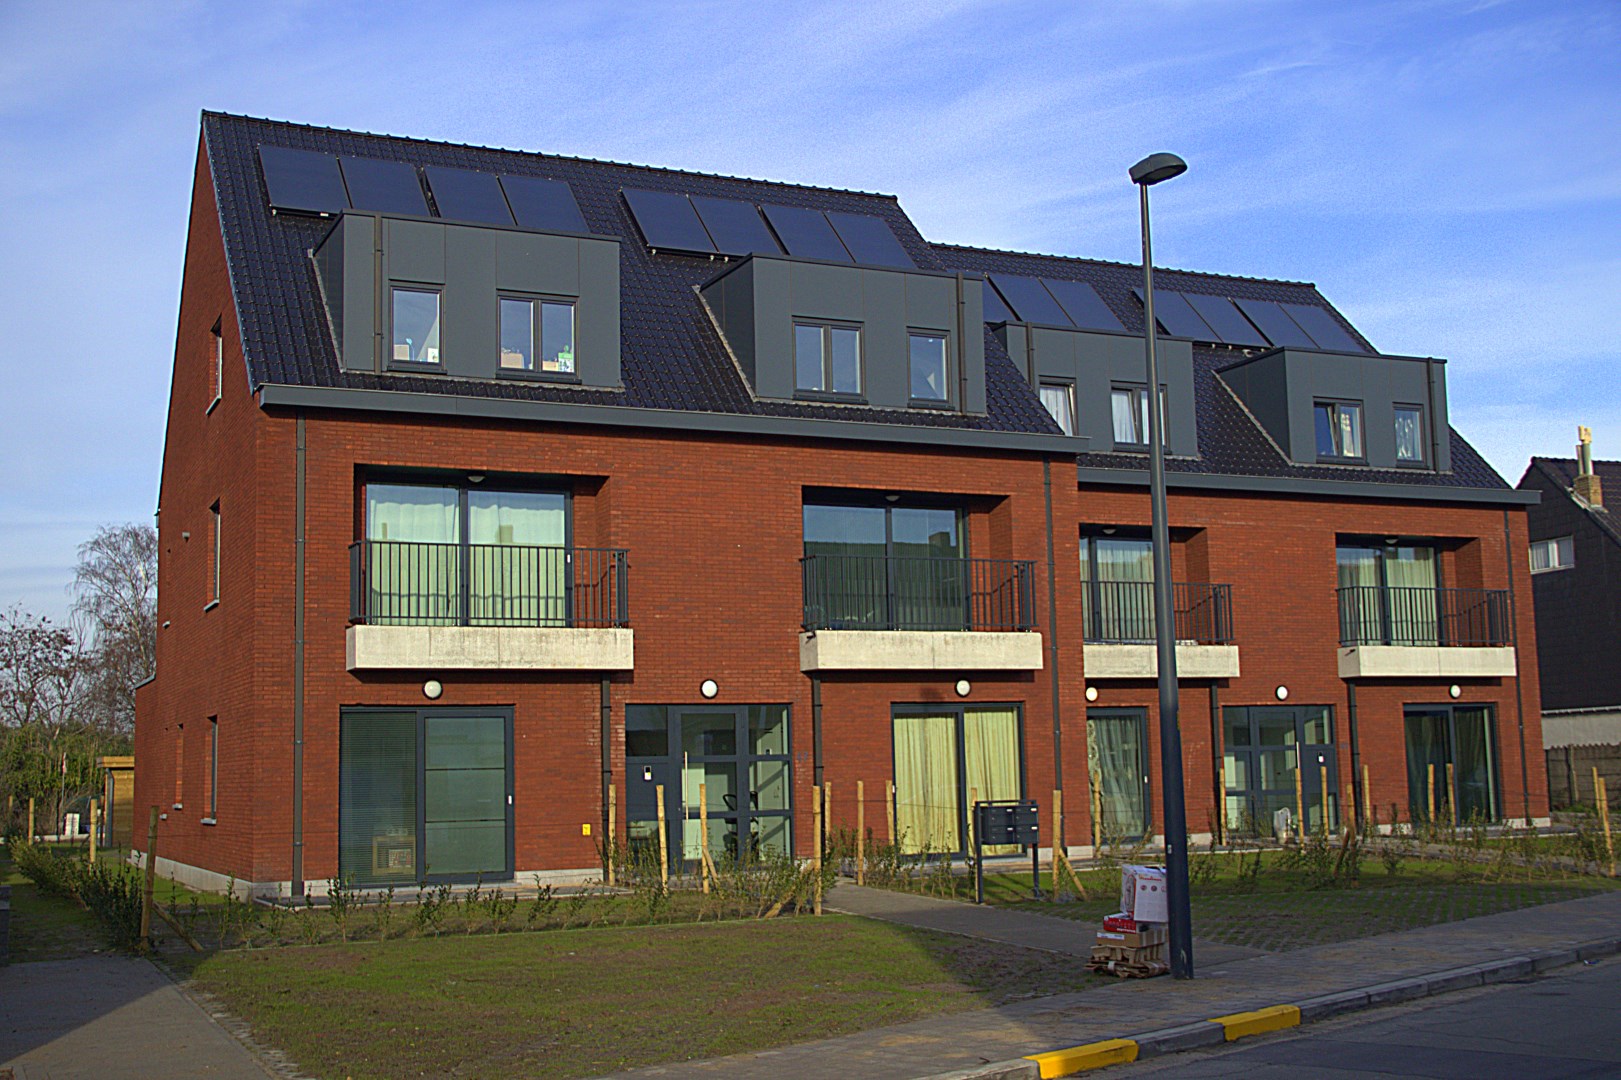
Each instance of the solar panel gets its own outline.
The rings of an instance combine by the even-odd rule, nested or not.
[[[414,166],[402,162],[354,157],[340,157],[339,162],[349,194],[350,203],[355,209],[385,213],[428,216],[428,207]]]
[[[1238,311],[1231,300],[1225,297],[1202,294],[1183,293],[1184,298],[1219,337],[1219,341],[1231,345],[1264,347],[1269,343]]]
[[[524,176],[504,175],[499,179],[517,225],[524,228],[554,231],[585,233],[589,231],[569,185],[562,181]]]
[[[270,205],[279,210],[313,213],[336,214],[350,207],[344,184],[336,159],[333,155],[269,145],[262,145],[259,152]]]
[[[709,254],[715,252],[716,248],[687,197],[681,194],[637,189],[625,189],[623,194],[648,246],[652,249]]]
[[[781,251],[755,205],[744,201],[692,195],[690,200],[717,251],[723,254],[738,256],[754,254],[780,255]]]
[[[512,226],[514,222],[497,177],[492,174],[463,169],[430,165],[425,167],[425,173],[441,217],[446,219]]]
[[[829,211],[826,216],[856,263],[868,265],[912,268],[916,265],[894,234],[888,223],[876,216]]]
[[[1089,283],[1070,280],[1043,278],[1042,283],[1059,303],[1076,327],[1089,330],[1114,331],[1124,332],[1124,326],[1102,300]]]
[[[776,205],[765,205],[761,208],[788,254],[798,257],[821,259],[842,262],[852,262],[850,255],[826,217],[820,211]]]
[[[988,279],[984,282],[983,295],[983,320],[987,323],[1001,323],[1015,321],[1015,317]]]
[[[1326,350],[1350,352],[1366,352],[1364,348],[1344,330],[1325,309],[1316,306],[1295,304],[1280,304],[1282,308],[1313,338],[1318,347]]]
[[[1058,326],[1072,326],[1072,322],[1062,308],[1038,279],[1019,275],[993,274],[990,279],[1021,321]]]
[[[1188,303],[1179,292],[1155,289],[1154,296],[1155,318],[1161,330],[1167,335],[1209,342],[1217,342],[1221,340]],[[1134,294],[1142,301],[1142,289],[1133,289]]]
[[[1234,301],[1248,319],[1263,333],[1274,347],[1316,348],[1315,342],[1277,302],[1241,299]]]

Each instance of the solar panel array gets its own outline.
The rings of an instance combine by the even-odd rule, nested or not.
[[[1368,352],[1324,308],[1312,305],[1246,299],[1154,289],[1155,320],[1161,330],[1170,336],[1245,347],[1285,347],[1361,353]],[[1133,293],[1141,302],[1143,291],[1134,288]]]
[[[501,175],[432,165],[422,168],[399,161],[327,154],[262,144],[259,153],[270,204],[276,211],[333,215],[349,209],[383,213],[439,217],[450,220],[547,230],[585,233],[589,229],[566,182],[529,176]],[[430,191],[437,211],[431,209],[427,198]]]
[[[622,193],[647,246],[655,251],[704,255],[745,256],[753,254],[781,254],[843,263],[915,269],[915,265],[885,220],[875,216],[765,204],[759,205],[747,201],[627,188]]]
[[[1088,330],[1124,332],[1124,326],[1088,283],[1063,279],[1038,278],[1019,275],[992,273],[987,277],[994,290],[987,289],[986,322],[1009,321],[1004,312],[1008,312],[1019,321]],[[990,300],[998,293],[1003,304],[993,305]]]

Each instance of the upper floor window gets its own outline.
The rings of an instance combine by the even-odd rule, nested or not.
[[[211,330],[210,355],[212,396],[208,406],[209,411],[221,400],[223,386],[224,342],[222,330],[222,320],[217,320]]]
[[[216,819],[218,786],[218,716],[211,716],[209,720],[208,794],[206,820],[211,822]]]
[[[1394,425],[1397,463],[1420,464],[1425,461],[1424,440],[1424,411],[1420,405],[1396,405],[1394,409]]]
[[[910,397],[920,401],[941,402],[949,400],[947,353],[947,340],[944,335],[922,332],[914,332],[909,335],[910,374]]]
[[[221,595],[222,543],[220,501],[216,500],[210,507],[210,519],[209,540],[210,544],[209,605],[218,604]]]
[[[1367,644],[1438,645],[1441,616],[1437,549],[1430,545],[1388,541],[1383,545],[1342,540],[1336,547],[1336,557],[1342,644]]]
[[[1360,460],[1364,458],[1361,403],[1338,401],[1317,401],[1314,407],[1317,456],[1321,459],[1343,459]]]
[[[1039,388],[1041,402],[1065,435],[1073,436],[1075,432],[1074,388],[1072,383],[1064,382],[1043,382]]]
[[[862,394],[861,347],[861,332],[857,326],[796,322],[794,328],[796,387],[800,391],[855,396]]]
[[[440,365],[440,292],[431,289],[394,287],[392,291],[392,343],[391,360],[396,363]]]
[[[1557,538],[1535,541],[1530,544],[1530,570],[1534,573],[1571,568],[1574,564],[1573,536],[1566,536]]]
[[[961,509],[951,507],[909,506],[884,503],[806,504],[803,509],[805,612],[807,625],[835,629],[895,629],[962,630],[968,625],[970,593],[967,575],[965,525]]]
[[[1116,385],[1111,392],[1111,406],[1115,448],[1146,447],[1150,436],[1148,425],[1149,421],[1147,402],[1148,397],[1146,385]],[[1160,390],[1160,419],[1163,435],[1166,419],[1166,388],[1162,386]]]
[[[575,371],[574,336],[574,304],[568,301],[527,298],[503,297],[500,302],[501,325],[500,368],[505,371],[524,371],[558,375],[573,375]]]

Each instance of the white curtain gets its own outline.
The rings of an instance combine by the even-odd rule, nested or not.
[[[565,497],[555,493],[475,491],[468,494],[470,558],[470,619],[475,624],[560,626],[567,624]]]
[[[448,624],[459,620],[458,596],[460,572],[458,492],[454,488],[417,485],[367,485],[367,522],[369,580],[368,617],[375,623]]]

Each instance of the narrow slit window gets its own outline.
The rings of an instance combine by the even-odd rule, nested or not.
[[[210,567],[209,604],[219,603],[221,593],[222,547],[220,502],[216,500],[210,508]]]
[[[183,722],[175,725],[173,801],[172,809],[183,809],[185,758],[185,728]]]
[[[212,820],[216,819],[218,786],[218,742],[219,732],[218,717],[209,717],[208,799],[207,808],[207,819]]]
[[[211,353],[210,357],[211,371],[212,397],[208,408],[212,408],[222,397],[223,385],[223,365],[224,361],[223,346],[222,321],[216,321],[211,330]]]

